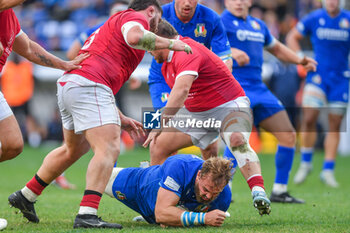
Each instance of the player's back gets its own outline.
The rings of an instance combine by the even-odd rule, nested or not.
[[[9,56],[12,50],[12,47],[16,36],[20,31],[20,26],[17,18],[13,10],[12,9],[8,9],[1,12],[0,13],[0,23],[1,27],[0,34],[0,43],[2,43],[4,50],[3,54],[0,59],[0,73],[6,61],[7,57]]]
[[[127,45],[121,32],[121,28],[126,22],[133,21],[140,23],[147,31],[149,28],[148,22],[145,17],[145,16],[131,9],[112,15],[98,30],[97,30],[85,41],[84,45],[79,53],[83,53],[87,52],[91,55],[81,63],[82,68],[78,70],[74,70],[69,72],[81,75],[90,80],[106,85],[111,88],[115,95],[121,87],[129,78],[132,73],[143,58],[145,51],[134,49]]]
[[[348,58],[350,50],[350,15],[349,11],[341,10],[339,14],[331,18],[325,9],[319,9],[309,14],[298,23],[297,28],[300,33],[304,35],[309,35],[312,43],[316,61],[318,62],[318,70],[336,70],[343,71],[348,70]]]
[[[218,56],[201,44],[188,37],[180,39],[192,48],[193,54],[188,54],[181,52],[174,52],[171,62],[167,62],[163,65],[162,72],[168,85],[172,88],[174,85],[176,78],[183,72],[187,72],[187,74],[197,75],[197,77],[192,84],[189,94],[185,102],[185,105],[188,110],[194,112],[204,111],[208,110],[245,95],[244,91],[240,85],[235,79],[227,67]]]

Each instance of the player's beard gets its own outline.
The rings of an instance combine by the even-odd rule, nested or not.
[[[195,194],[197,202],[205,204],[207,204],[213,201],[211,198],[211,200],[207,200],[207,201],[201,198],[200,193],[200,191],[197,183],[195,183]]]
[[[157,27],[158,26],[156,22],[156,18],[155,17],[151,19],[150,22],[150,31],[154,33],[156,33]]]

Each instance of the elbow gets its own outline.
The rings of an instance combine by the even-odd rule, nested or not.
[[[155,219],[158,224],[162,224],[165,223],[165,219],[164,215],[161,210],[158,209],[160,208],[156,208],[155,211]]]
[[[143,35],[138,34],[131,36],[129,36],[128,34],[127,39],[128,44],[132,47],[136,47],[139,43],[142,36]]]

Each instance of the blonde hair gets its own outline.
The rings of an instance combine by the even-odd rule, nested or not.
[[[203,164],[201,171],[201,177],[203,177],[210,174],[213,182],[217,185],[227,184],[231,178],[232,172],[232,165],[231,161],[228,160],[220,157],[214,157],[207,159]]]

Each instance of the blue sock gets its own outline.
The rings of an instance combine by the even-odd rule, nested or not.
[[[286,147],[279,145],[278,146],[277,151],[275,157],[276,172],[275,183],[282,184],[288,184],[289,175],[293,162],[294,155],[295,151],[295,147]]]
[[[117,162],[115,162],[114,167],[117,167]]]
[[[323,164],[323,170],[334,170],[335,165],[335,161],[333,160],[325,160]]]
[[[223,157],[226,159],[230,160],[232,164],[232,167],[235,168],[237,167],[237,161],[234,156],[231,152],[227,146],[226,145],[224,152]]]
[[[301,150],[301,161],[304,162],[310,163],[312,162],[313,152],[313,148],[308,148],[302,147]]]

